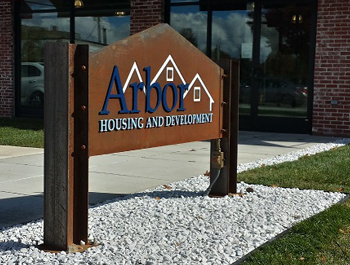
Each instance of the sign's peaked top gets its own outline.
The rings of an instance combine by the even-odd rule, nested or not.
[[[118,57],[119,51],[121,48],[124,54],[128,52],[133,53],[133,55],[129,54],[132,58],[140,54],[147,54],[151,50],[157,49],[157,58],[149,58],[152,60],[163,59],[163,63],[166,60],[175,64],[172,55],[179,50],[185,55],[186,51],[192,55],[188,58],[182,58],[185,60],[198,60],[199,56],[202,64],[205,60],[205,63],[217,65],[201,51],[179,33],[166,23],[162,23],[130,36],[124,39],[109,45],[90,54],[92,58],[99,58],[101,55]],[[164,53],[165,57],[161,57]]]

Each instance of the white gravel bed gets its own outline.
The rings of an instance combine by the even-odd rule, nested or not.
[[[83,253],[69,254],[62,252],[58,254],[47,253],[37,249],[35,245],[43,243],[43,220],[0,230],[0,264],[162,264],[231,264],[262,244],[289,228],[294,224],[326,209],[346,196],[341,193],[332,193],[321,191],[277,188],[239,183],[237,189],[244,192],[243,196],[212,198],[201,196],[209,184],[209,177],[199,176],[140,193],[113,200],[90,208],[89,213],[89,239],[100,245],[89,249]],[[310,155],[347,144],[349,140],[347,139],[341,142],[317,145],[310,148],[292,153],[239,166],[239,171],[258,166],[279,163],[296,159],[306,154]],[[251,187],[254,192],[245,192],[247,187]]]

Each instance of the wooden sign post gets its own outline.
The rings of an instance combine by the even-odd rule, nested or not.
[[[226,72],[213,62],[168,25],[161,24],[90,54],[87,45],[75,45],[64,43],[49,43],[45,49],[45,134],[44,191],[44,244],[42,249],[73,252],[82,251],[92,245],[88,244],[88,161],[90,156],[203,140],[223,139],[223,150],[228,160],[224,161],[220,152],[211,154],[211,165],[223,168],[215,183],[212,176],[212,195],[222,196],[235,191],[236,179],[236,155],[230,155],[234,150],[237,120],[231,125],[232,114],[237,115],[232,107],[232,93],[230,92],[234,77],[231,63],[223,65]]]
[[[45,47],[45,84],[44,151],[44,249],[61,251],[66,250],[70,252],[82,251],[90,245],[81,246],[82,241],[87,243],[88,221],[88,124],[88,62],[89,54],[87,45],[71,45],[67,43],[53,43]]]

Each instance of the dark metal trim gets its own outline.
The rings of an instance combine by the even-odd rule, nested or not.
[[[206,51],[206,55],[210,58],[211,58],[212,42],[212,12],[210,4],[210,1],[208,0],[207,3],[208,8],[207,15],[207,40]]]
[[[89,87],[88,83],[89,63],[89,45],[77,45],[74,56],[74,137],[74,171],[73,204],[73,243],[80,246],[80,241],[88,242],[88,217],[89,195],[89,141],[88,131],[89,121]]]
[[[253,59],[252,57],[253,63],[253,78],[251,94],[251,106],[250,110],[251,120],[251,129],[255,130],[257,129],[258,109],[258,95],[259,91],[258,91],[260,66],[260,50],[261,28],[261,10],[262,6],[260,1],[255,3],[253,19]]]
[[[19,5],[18,9],[19,13],[22,14],[42,13],[53,13],[70,12],[72,8],[75,9],[74,4],[74,0],[68,0],[66,1],[70,1],[70,6],[66,7],[66,8],[46,9],[42,9],[27,11],[21,12],[20,7]],[[110,10],[111,8],[122,9],[130,9],[130,1],[129,4],[123,4],[112,6],[114,5],[99,5],[98,10]],[[77,9],[75,10],[90,11],[96,11],[96,7],[91,6],[89,7],[84,7],[81,9]],[[15,1],[18,2],[20,1]]]
[[[300,5],[305,4],[309,4],[315,2],[315,0],[282,0],[277,0],[279,1],[273,0],[260,0],[262,1],[258,1],[263,5],[275,5],[273,6],[282,5],[295,4]]]
[[[236,60],[231,60],[230,73],[230,82],[232,86],[230,108],[231,116],[230,133],[231,131],[230,140],[230,168],[231,166],[229,181],[229,193],[237,193],[237,177],[238,155],[238,149],[239,127],[239,96],[240,88],[239,90],[240,84],[240,61]]]
[[[170,14],[171,10],[170,5],[170,0],[164,0],[164,22],[170,24]]]
[[[70,43],[73,44],[75,43],[75,12],[74,1],[71,1],[70,12]]]
[[[308,133],[312,135],[313,113],[313,106],[314,90],[314,86],[315,64],[316,46],[317,24],[317,17],[318,3],[317,1],[313,1],[311,8],[311,16],[310,43],[310,47],[309,62],[310,62],[309,69],[309,82],[308,86],[307,105]]]
[[[193,1],[189,2],[182,2],[174,3],[170,3],[170,6],[181,6],[194,5],[198,5],[201,3],[198,1]],[[169,0],[168,0],[169,2],[171,1]]]

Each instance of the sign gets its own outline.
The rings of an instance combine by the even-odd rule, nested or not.
[[[236,182],[239,70],[239,65],[233,66],[233,61],[220,62],[225,72],[168,25],[161,24],[90,54],[88,45],[76,45],[60,42],[45,45],[45,104],[44,201],[44,243],[41,247],[43,250],[77,252],[92,246],[88,241],[89,171],[89,156],[202,140],[211,140],[210,177],[210,190],[212,196],[222,196],[236,192]]]
[[[89,156],[97,155],[195,141],[222,138],[222,103],[223,70],[167,24],[162,24],[113,44],[90,55],[89,70]]]

